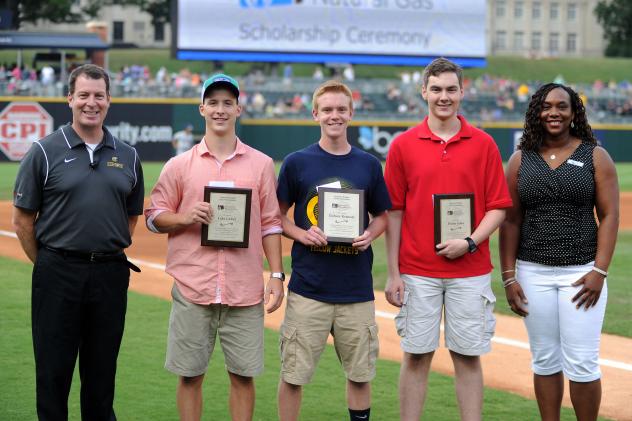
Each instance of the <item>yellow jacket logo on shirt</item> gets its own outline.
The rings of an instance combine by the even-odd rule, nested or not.
[[[115,167],[121,169],[124,167],[123,164],[119,163],[118,161],[118,157],[114,156],[113,156],[110,161],[107,162],[107,167]]]

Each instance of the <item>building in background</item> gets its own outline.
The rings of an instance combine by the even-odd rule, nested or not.
[[[514,55],[537,58],[556,57],[588,57],[603,56],[606,45],[602,30],[593,12],[598,0],[487,0],[487,47],[488,55]]]
[[[94,20],[105,24],[107,33],[107,41],[112,48],[133,46],[142,47],[168,48],[171,44],[170,24],[152,25],[151,15],[140,10],[139,6],[107,5],[102,7],[99,14]],[[46,21],[41,21],[36,24],[24,22],[21,27],[20,31],[46,32],[50,31],[71,32],[86,32],[86,22],[73,24],[56,24]],[[74,0],[77,8],[88,4],[88,0]]]

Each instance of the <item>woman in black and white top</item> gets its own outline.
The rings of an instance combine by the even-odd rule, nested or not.
[[[510,158],[507,169],[507,179],[514,206],[507,210],[507,217],[500,230],[500,251],[502,276],[508,302],[513,312],[523,317],[529,334],[535,391],[542,420],[559,420],[564,386],[564,374],[569,380],[571,398],[578,420],[596,420],[601,399],[601,375],[598,363],[599,342],[607,297],[606,275],[615,247],[619,218],[619,194],[615,165],[605,149],[599,147],[586,118],[584,105],[575,91],[563,85],[551,83],[540,87],[529,102],[524,130],[518,149]],[[595,209],[599,224],[595,220]]]

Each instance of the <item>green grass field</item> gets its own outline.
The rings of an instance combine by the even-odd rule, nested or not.
[[[629,318],[629,309],[632,305],[632,288],[627,281],[626,275],[629,271],[629,263],[632,259],[632,232],[620,232],[617,247],[610,269],[610,275],[608,280],[609,292],[609,298],[604,325],[604,332],[623,336],[632,337],[632,322]],[[387,277],[387,265],[384,240],[383,236],[376,240],[373,246],[374,254],[373,272],[375,289],[383,290]],[[0,164],[0,200],[10,200],[17,167],[14,163]],[[163,165],[162,163],[148,162],[143,164],[145,179],[145,191],[148,196],[159,175]],[[494,280],[493,286],[497,299],[496,312],[513,315],[507,306],[503,289],[501,285],[498,270],[493,272]],[[622,191],[632,191],[632,163],[619,163],[617,169]],[[499,268],[498,255],[497,234],[492,237],[490,246],[494,267]],[[284,268],[289,272],[291,265],[291,258],[287,255],[284,259]],[[279,169],[279,163],[277,163],[277,173]]]
[[[0,164],[0,200],[12,200],[12,195],[13,187],[18,168],[18,163],[11,163],[5,162]],[[155,162],[144,162],[143,169],[145,181],[145,187],[146,195],[148,195],[156,181],[164,164]],[[617,166],[620,188],[622,192],[632,192],[632,163],[618,163]],[[280,167],[280,163],[276,163],[277,174]]]
[[[496,56],[487,58],[487,66],[483,68],[465,69],[465,77],[476,77],[484,74],[522,81],[552,81],[557,75],[562,74],[568,83],[593,83],[597,78],[606,82],[612,79],[619,81],[631,78],[629,70],[632,66],[632,59],[616,58],[556,58],[536,60],[517,57]],[[118,71],[122,66],[142,63],[148,65],[154,74],[161,66],[165,66],[169,71],[176,72],[183,68],[187,68],[194,72],[211,72],[211,62],[175,60],[171,58],[169,49],[111,49],[108,54],[109,66],[112,71]],[[354,69],[357,78],[398,78],[403,71],[419,70],[416,67],[382,66],[356,65]],[[254,64],[245,62],[225,62],[225,72],[235,75],[245,75]],[[292,68],[295,76],[311,77],[315,65],[295,63]],[[9,63],[16,62],[17,50],[1,50],[0,61]],[[23,50],[23,62],[30,65],[36,50]],[[85,54],[81,51],[75,51],[78,57],[83,58]],[[284,65],[280,64],[278,70],[279,75]]]
[[[168,320],[170,308],[170,302],[130,292],[125,333],[120,355],[115,406],[118,418],[122,420],[156,421],[177,419],[175,396],[176,377],[163,369]],[[34,397],[34,367],[30,329],[30,279],[31,265],[0,257],[0,284],[4,287],[0,298],[0,380],[0,419],[18,421],[36,419]],[[347,418],[344,394],[344,377],[333,348],[329,346],[323,356],[313,382],[305,388],[301,420],[341,420]],[[265,357],[266,371],[256,382],[257,394],[254,420],[276,420],[276,390],[280,363],[278,353],[278,332],[267,330],[265,338]],[[378,361],[377,378],[373,382],[372,418],[378,420],[394,420],[398,418],[397,388],[399,364],[387,361]],[[497,390],[485,389],[484,420],[533,420],[538,418],[536,402]],[[228,420],[227,397],[228,383],[223,364],[223,356],[219,352],[213,356],[204,387],[204,419]],[[452,377],[431,373],[429,389],[424,419],[441,421],[459,419]],[[78,381],[76,372],[69,404],[70,420],[79,420]],[[562,420],[574,420],[573,412],[564,408]]]
[[[632,163],[618,163],[616,166],[619,181],[620,191],[624,192],[628,192],[632,191]]]

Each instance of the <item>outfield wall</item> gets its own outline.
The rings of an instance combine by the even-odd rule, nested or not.
[[[120,139],[136,147],[143,161],[166,161],[173,153],[171,142],[173,133],[181,129],[188,123],[192,123],[197,137],[201,137],[204,131],[204,122],[198,111],[198,103],[194,100],[146,100],[114,99],[107,116],[106,125]],[[46,126],[55,129],[71,120],[71,112],[64,98],[0,97],[0,161],[8,161],[10,156],[16,160],[40,136],[34,127],[42,127],[41,121],[54,122]],[[276,160],[281,160],[289,153],[315,142],[319,136],[319,129],[315,122],[307,120],[257,120],[244,118],[239,121],[237,131],[242,140],[269,155]],[[353,121],[349,130],[349,139],[352,144],[382,159],[386,156],[390,143],[397,134],[417,123],[413,121]],[[632,162],[632,125],[593,125],[596,136],[617,162]],[[504,160],[510,156],[521,134],[522,127],[520,123],[488,123],[476,124],[489,133],[496,141]],[[38,103],[48,115],[15,113],[9,111],[19,105]]]

